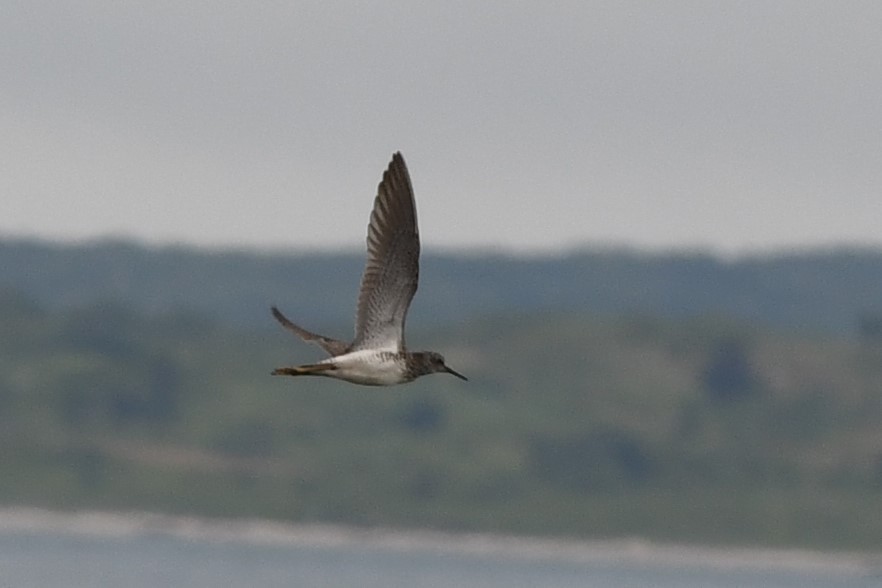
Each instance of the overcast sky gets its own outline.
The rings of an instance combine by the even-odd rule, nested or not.
[[[588,244],[612,244],[652,248],[708,247],[723,253],[830,244],[882,244],[882,3],[797,1],[537,2],[492,1],[262,2],[184,1],[122,2],[12,1],[0,9],[0,235],[77,239],[124,235],[153,243],[183,242],[207,246],[292,248],[361,247],[376,186],[393,150],[403,151],[415,186],[424,249],[482,247],[522,251],[555,250]]]

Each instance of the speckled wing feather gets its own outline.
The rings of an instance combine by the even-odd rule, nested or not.
[[[367,261],[361,284],[357,310],[355,338],[349,350],[369,349],[404,350],[404,327],[407,311],[417,289],[420,247],[414,197],[409,175],[401,153],[395,153],[378,189],[368,227],[367,242]]]

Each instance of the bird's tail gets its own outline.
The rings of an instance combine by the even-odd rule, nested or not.
[[[336,366],[329,364],[311,364],[293,367],[284,367],[273,370],[272,375],[286,375],[290,376],[313,375],[323,375],[323,372],[330,371],[336,369]]]

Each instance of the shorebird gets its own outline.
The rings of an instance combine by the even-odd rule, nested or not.
[[[404,332],[406,315],[418,284],[420,246],[413,190],[404,160],[400,153],[396,151],[379,185],[367,230],[367,259],[358,297],[354,340],[350,344],[313,333],[293,323],[273,305],[272,313],[281,325],[307,342],[315,343],[331,356],[317,363],[275,369],[271,374],[295,376],[308,375],[331,377],[362,385],[387,386],[409,382],[423,375],[446,372],[466,381],[466,377],[447,366],[441,354],[430,351],[410,352],[406,350]]]

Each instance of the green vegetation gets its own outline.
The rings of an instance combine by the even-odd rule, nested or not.
[[[871,332],[882,314],[882,250],[826,250],[727,260],[699,253],[650,254],[624,250],[601,251],[577,251],[562,257],[515,258],[497,255],[445,256],[423,255],[421,266],[421,288],[411,313],[415,325],[434,326],[496,314],[513,315],[552,312],[614,316],[636,313],[674,319],[716,315],[785,330],[851,335],[858,328]],[[343,334],[350,331],[355,298],[364,261],[363,251],[346,254],[296,254],[205,251],[179,248],[147,248],[123,242],[103,242],[74,246],[0,239],[0,287],[11,287],[50,310],[82,308],[98,300],[115,301],[136,312],[149,314],[194,309],[221,323],[242,327],[271,326],[266,314],[267,304],[279,304],[291,316],[308,317],[313,325],[341,326]]]
[[[64,508],[145,509],[219,516],[256,516],[295,520],[591,537],[640,536],[663,540],[727,542],[879,549],[882,531],[882,345],[870,318],[858,338],[787,331],[707,315],[686,319],[563,311],[523,314],[500,308],[490,315],[410,333],[413,347],[439,349],[470,382],[437,375],[391,389],[362,388],[317,378],[272,378],[272,367],[317,358],[319,352],[274,327],[265,307],[260,329],[249,330],[186,310],[145,311],[120,300],[57,307],[10,288],[0,298],[0,502]],[[154,284],[155,291],[172,290],[174,281]],[[340,304],[349,312],[353,297],[347,292]]]

